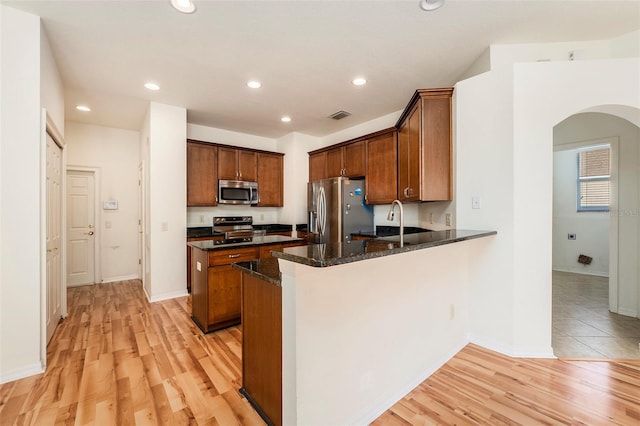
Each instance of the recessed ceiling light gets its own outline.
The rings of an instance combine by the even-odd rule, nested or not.
[[[192,0],[170,0],[171,5],[177,10],[183,13],[187,13],[189,14],[195,12],[196,8],[196,7]]]
[[[445,1],[446,0],[421,0],[419,4],[421,9],[427,11],[432,11],[438,9],[444,5]]]
[[[291,117],[287,116],[283,116],[282,118],[281,116],[281,121],[285,123],[291,122],[292,121]]]
[[[249,81],[247,84],[247,86],[251,88],[256,89],[260,88],[263,85],[258,81],[252,80],[254,81]]]
[[[361,86],[367,83],[367,81],[365,78],[359,77],[352,80],[352,84],[353,84],[357,86]]]
[[[80,111],[86,112],[90,112],[91,110],[91,108],[87,106],[83,105],[76,105],[76,107],[75,108]]]
[[[160,89],[159,85],[158,85],[155,83],[149,82],[144,84],[144,87],[148,89],[148,90],[157,91]]]

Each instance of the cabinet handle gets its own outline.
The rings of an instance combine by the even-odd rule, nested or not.
[[[240,254],[229,254],[228,257],[231,258],[236,258],[240,257]]]
[[[408,187],[407,186],[404,190],[404,195],[405,197],[409,197],[409,192],[410,188]]]

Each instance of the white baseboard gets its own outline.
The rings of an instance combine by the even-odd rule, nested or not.
[[[610,273],[603,271],[588,270],[582,269],[562,268],[556,267],[552,267],[553,272],[554,271],[561,272],[574,273],[578,274],[596,276],[608,278]]]
[[[34,375],[42,373],[45,371],[41,363],[34,363],[34,364],[22,367],[5,372],[0,373],[0,384],[2,384],[17,380]]]
[[[551,347],[547,348],[531,348],[519,347],[510,345],[480,336],[470,335],[469,341],[472,343],[482,347],[502,354],[514,358],[556,358]]]
[[[112,277],[110,277],[102,280],[102,283],[109,283],[123,281],[141,279],[139,275],[137,274],[133,274],[131,275]]]
[[[467,345],[468,341],[466,339],[460,342],[431,365],[420,375],[407,383],[401,388],[390,394],[384,395],[369,409],[365,412],[358,414],[355,419],[347,423],[351,425],[364,425],[369,424],[375,420],[396,403],[399,401],[435,372]]]
[[[618,312],[616,312],[620,315],[627,316],[631,317],[636,318],[638,317],[638,313],[637,311],[632,309],[618,308]]]
[[[150,297],[145,290],[145,295],[146,295],[149,302],[150,303],[152,303],[170,299],[187,296],[188,294],[187,290],[185,285],[185,289],[183,290],[171,292],[161,294]]]

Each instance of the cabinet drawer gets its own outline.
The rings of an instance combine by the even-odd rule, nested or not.
[[[259,258],[260,251],[257,247],[229,249],[226,250],[214,251],[209,252],[208,258],[209,266],[213,266],[226,265],[242,261],[247,261]]]

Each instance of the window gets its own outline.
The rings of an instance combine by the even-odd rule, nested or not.
[[[592,211],[609,211],[610,199],[610,179],[611,163],[610,146],[604,146],[592,147],[578,152],[578,161],[577,212]]]

